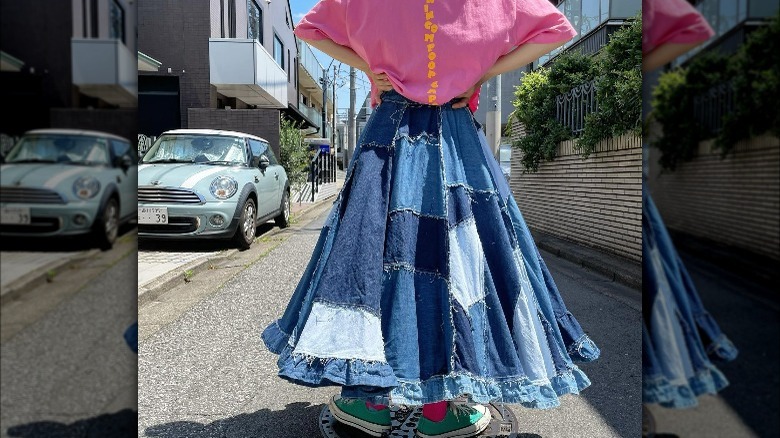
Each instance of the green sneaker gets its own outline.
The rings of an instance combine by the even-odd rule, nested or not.
[[[384,432],[389,432],[391,427],[390,412],[389,408],[378,410],[368,408],[364,400],[358,399],[346,399],[334,394],[329,404],[329,408],[333,416],[340,422],[346,425],[354,427],[372,436],[380,437]]]
[[[439,422],[435,422],[423,417],[420,418],[417,428],[417,436],[424,438],[460,438],[471,437],[480,433],[488,427],[491,419],[491,415],[487,407],[481,405],[469,406],[462,404],[458,404],[450,403],[445,418]]]

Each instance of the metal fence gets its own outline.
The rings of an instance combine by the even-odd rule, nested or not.
[[[316,193],[319,191],[319,186],[323,184],[335,182],[336,180],[336,156],[325,151],[317,150],[312,158],[309,169],[309,182],[311,185],[311,202],[314,202]]]
[[[695,120],[697,121],[707,134],[715,136],[722,129],[723,125],[724,116],[732,112],[734,108],[734,89],[733,82],[728,81],[716,85],[699,95],[694,97],[693,107]]]
[[[557,96],[556,101],[556,120],[560,123],[569,128],[575,136],[580,135],[584,129],[586,116],[599,110],[596,97],[596,91],[595,80],[589,81],[573,88],[567,93]]]

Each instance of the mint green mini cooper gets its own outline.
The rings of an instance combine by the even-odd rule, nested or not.
[[[182,129],[164,132],[155,142],[141,160],[138,170],[138,233],[140,238],[184,239],[189,238],[232,238],[240,248],[247,249],[254,240],[257,226],[271,219],[280,227],[288,227],[290,212],[290,188],[285,170],[278,162],[267,141],[262,138],[240,132],[198,129]]]
[[[110,249],[117,238],[120,225],[133,220],[136,213],[137,158],[136,150],[127,139],[103,132],[66,129],[41,129],[26,132],[4,158],[0,171],[0,234],[4,237],[49,237],[91,235],[101,249]]]

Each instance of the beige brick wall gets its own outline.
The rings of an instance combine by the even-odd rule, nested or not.
[[[695,159],[681,165],[673,172],[662,172],[658,163],[659,151],[652,148],[648,162],[648,188],[668,228],[768,256],[774,259],[780,259],[780,229],[778,225],[780,218],[780,139],[768,135],[739,143],[733,153],[722,159],[719,153],[711,151],[711,142],[703,142]]]
[[[635,260],[641,260],[641,205],[642,183],[642,154],[641,139],[633,136],[625,136],[603,141],[589,158],[584,159],[573,150],[573,141],[562,142],[555,161],[542,163],[537,173],[523,173],[517,149],[513,151],[510,187],[529,227],[564,239],[596,248]]]

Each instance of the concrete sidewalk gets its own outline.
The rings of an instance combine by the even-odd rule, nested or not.
[[[29,289],[37,286],[52,278],[62,271],[82,261],[89,259],[101,251],[95,249],[91,250],[47,252],[4,251],[0,252],[0,304],[3,304]]]
[[[180,243],[155,251],[145,250],[141,247],[138,254],[138,302],[142,305],[156,298],[167,290],[207,269],[235,255],[240,250],[226,245],[199,246],[194,250],[195,246],[191,245],[185,246]],[[313,203],[292,203],[291,208],[291,217],[293,221],[308,211],[324,203],[333,202],[335,194],[327,198],[321,199]],[[269,223],[257,238],[268,238],[281,230]],[[161,243],[155,246],[160,247],[165,245]],[[182,248],[181,252],[175,249]]]
[[[557,256],[599,273],[604,276],[624,285],[641,292],[642,282],[642,268],[640,262],[628,259],[593,248],[561,239],[552,235],[532,230],[532,236],[538,247]]]

